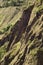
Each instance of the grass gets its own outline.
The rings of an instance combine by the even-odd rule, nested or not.
[[[0,48],[0,61],[2,59],[6,52],[7,44],[8,46],[8,41],[1,47]],[[1,44],[1,43],[0,42],[0,44]]]

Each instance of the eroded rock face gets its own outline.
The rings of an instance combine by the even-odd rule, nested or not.
[[[14,6],[5,8],[4,6],[4,8],[0,8],[0,59],[1,57],[0,61],[0,65],[43,65],[43,2],[40,0],[40,2],[34,0],[34,3],[33,3],[26,8],[23,10],[22,11],[23,7],[21,6],[20,8],[16,6],[15,8]],[[36,3],[37,4],[36,2],[40,3],[39,4],[37,7]]]

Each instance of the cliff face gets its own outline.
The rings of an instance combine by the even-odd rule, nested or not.
[[[26,0],[24,1],[20,1],[17,0],[16,3],[18,3],[19,1],[19,6],[16,4],[17,5],[8,5],[7,8],[5,5],[4,7],[0,5],[0,65],[43,65],[43,1],[41,0],[34,0],[34,3],[33,0],[28,0],[30,1]],[[4,0],[0,0],[0,2],[1,4],[5,2],[6,3]],[[9,1],[11,1],[12,4],[12,0],[7,0],[6,0],[8,3],[9,4]],[[22,5],[20,5],[21,3],[22,2]]]

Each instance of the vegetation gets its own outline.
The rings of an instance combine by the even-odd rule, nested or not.
[[[31,0],[0,0],[0,65],[43,65],[43,0],[33,0],[35,1]]]

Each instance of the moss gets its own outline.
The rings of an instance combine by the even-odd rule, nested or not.
[[[38,50],[40,49],[36,48],[30,51],[30,55],[34,56],[35,55],[36,55]]]
[[[0,34],[3,34],[9,30],[12,25],[9,25],[6,27],[1,30],[0,29]]]
[[[0,23],[3,17],[2,13],[1,15],[0,13]]]
[[[4,55],[6,53],[6,49],[5,46],[1,48],[0,49],[0,61],[1,59]]]
[[[0,47],[0,61],[2,59],[6,52],[6,49],[9,42],[7,40],[7,43],[6,41],[4,45]],[[0,42],[0,44],[1,44],[1,43]]]

